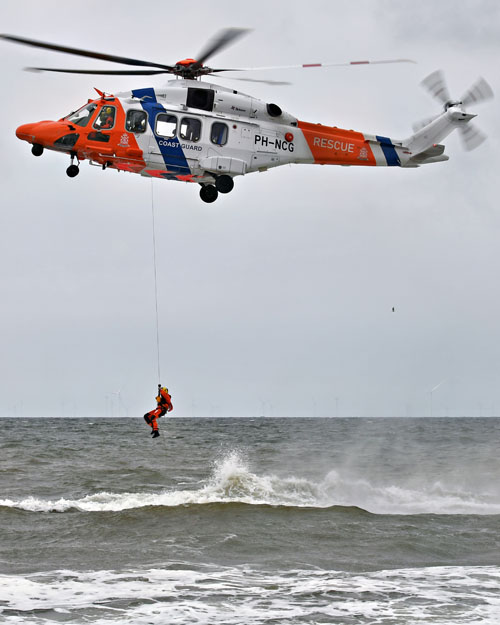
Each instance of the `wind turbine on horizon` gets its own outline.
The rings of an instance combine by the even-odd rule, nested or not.
[[[433,415],[433,393],[447,380],[445,379],[444,379],[440,382],[430,390],[430,416],[432,419]]]

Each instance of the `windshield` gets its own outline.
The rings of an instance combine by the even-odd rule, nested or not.
[[[63,119],[69,122],[82,127],[86,126],[97,106],[97,103],[90,103],[81,108],[75,112],[71,113]]]

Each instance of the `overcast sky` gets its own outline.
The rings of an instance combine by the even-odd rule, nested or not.
[[[500,207],[498,203],[500,130],[497,100],[470,109],[489,140],[474,152],[463,152],[457,133],[445,140],[449,161],[415,169],[288,166],[235,179],[235,190],[209,206],[200,201],[197,185],[157,180],[153,182],[157,244],[162,382],[170,388],[177,416],[428,416],[432,405],[433,416],[500,415]],[[54,152],[33,158],[28,144],[14,137],[18,124],[62,117],[94,96],[93,86],[112,93],[145,86],[162,86],[164,77],[67,76],[23,72],[24,66],[111,67],[101,63],[0,41],[2,85],[0,143],[1,208],[0,213],[0,416],[139,416],[153,407],[157,380],[150,181],[137,175],[100,170],[83,162],[77,179],[67,178],[68,157]],[[417,2],[387,0],[210,2],[194,0],[188,3],[87,0],[83,2],[4,0],[0,4],[0,32],[165,63],[196,55],[211,35],[224,26],[251,27],[253,32],[213,58],[218,66],[258,66],[411,57],[418,64],[267,72],[259,77],[293,82],[286,88],[225,80],[220,83],[277,104],[300,119],[398,138],[410,136],[412,123],[440,110],[418,83],[434,69],[444,69],[452,95],[458,97],[482,74],[499,95],[500,5],[496,0],[421,0]]]

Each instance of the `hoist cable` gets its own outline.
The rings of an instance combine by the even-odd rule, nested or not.
[[[155,304],[156,320],[156,331],[157,353],[158,384],[161,384],[160,361],[160,351],[159,328],[158,299],[157,271],[156,252],[155,222],[154,209],[153,184],[153,178],[151,178],[151,200],[152,222],[153,259],[154,273]]]

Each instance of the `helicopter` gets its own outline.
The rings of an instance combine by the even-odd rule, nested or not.
[[[436,71],[421,83],[441,103],[443,111],[414,125],[414,134],[402,140],[394,140],[384,135],[374,135],[300,120],[272,102],[266,102],[236,90],[200,80],[208,76],[218,76],[222,73],[350,65],[415,62],[408,59],[394,59],[382,61],[353,61],[346,63],[315,63],[292,66],[257,68],[213,68],[204,64],[210,58],[249,31],[242,28],[225,28],[205,46],[196,59],[188,58],[169,65],[86,50],[9,35],[0,35],[1,39],[14,43],[141,68],[124,70],[74,69],[35,67],[27,70],[80,74],[121,75],[153,75],[170,74],[176,77],[160,88],[141,88],[112,95],[95,88],[98,96],[56,121],[43,121],[20,125],[16,131],[17,137],[31,144],[33,156],[41,156],[46,149],[64,153],[71,158],[66,172],[69,177],[78,176],[80,162],[88,160],[91,165],[139,174],[143,176],[200,184],[200,198],[208,204],[233,190],[235,177],[288,164],[313,164],[351,166],[414,167],[449,160],[440,141],[456,129],[460,131],[466,150],[475,149],[485,140],[485,135],[469,122],[477,115],[466,113],[466,107],[491,98],[494,94],[487,82],[481,77],[458,99],[451,98],[441,71]],[[269,84],[289,84],[284,82],[246,79]]]

